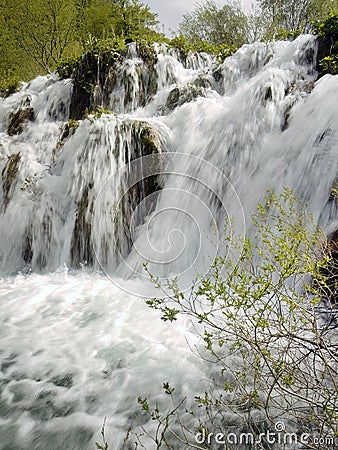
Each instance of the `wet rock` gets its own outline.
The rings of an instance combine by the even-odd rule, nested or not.
[[[158,57],[156,52],[154,48],[151,44],[144,42],[138,42],[137,45],[137,52],[140,57],[148,67],[154,67],[155,65],[158,61]]]
[[[7,130],[9,136],[12,136],[20,134],[24,131],[24,125],[29,121],[33,121],[34,119],[35,114],[34,113],[34,109],[30,107],[26,108],[20,109],[15,112],[11,114],[9,124]]]
[[[70,109],[70,119],[83,119],[87,112],[95,111],[97,107],[110,108],[111,95],[115,88],[122,86],[125,90],[124,107],[128,111],[133,98],[133,87],[134,81],[129,74],[123,71],[123,62],[127,56],[128,52],[127,48],[116,51],[110,51],[99,56],[92,52],[85,54],[78,63],[76,68],[72,74],[73,82],[73,90]],[[136,68],[139,80],[139,85],[137,103],[138,106],[144,106],[157,91],[157,86],[158,82],[156,69],[157,55],[152,45],[145,43],[138,43],[136,48],[139,58],[142,60]]]
[[[72,266],[79,269],[83,263],[91,265],[93,264],[93,251],[91,239],[92,224],[90,219],[88,217],[88,210],[89,204],[88,193],[89,187],[84,190],[84,191],[77,205],[77,211],[71,244],[71,256]]]
[[[121,200],[114,208],[112,224],[114,235],[116,258],[124,257],[129,253],[132,243],[130,232],[131,219],[136,227],[141,225],[146,217],[154,208],[156,204],[156,196],[150,195],[160,190],[161,186],[158,174],[162,172],[158,166],[160,162],[157,154],[162,153],[160,137],[147,121],[131,121],[123,123],[116,141],[116,149],[111,149],[113,152],[122,147],[125,154],[125,164],[145,156],[155,156],[147,160],[149,175],[139,180],[139,174],[132,170],[127,175],[126,185],[130,187]],[[71,241],[71,265],[75,268],[81,268],[84,264],[92,266],[95,259],[95,255],[92,240],[93,214],[93,206],[89,190],[94,186],[89,182],[77,203],[77,211]],[[126,134],[130,134],[131,142],[129,148],[120,138]],[[143,204],[140,214],[133,214],[144,199],[148,199]],[[103,239],[101,248],[105,248],[106,244]]]
[[[271,86],[268,86],[266,90],[264,99],[265,101],[266,102],[270,100],[273,100],[272,90]]]
[[[116,80],[113,74],[116,69],[118,61],[126,54],[124,50],[119,52],[108,52],[99,56],[94,52],[90,52],[82,56],[81,60],[78,64],[72,76],[74,82],[70,108],[70,119],[78,120],[83,119],[87,112],[94,111],[97,106],[102,106],[107,107],[106,102],[109,102],[109,95],[113,87]],[[94,92],[100,92],[99,100]],[[108,87],[109,93],[106,92]],[[109,81],[106,86],[107,79]]]
[[[2,176],[3,198],[3,207],[5,211],[10,201],[10,195],[12,186],[17,176],[19,168],[19,164],[21,159],[20,152],[16,154],[13,154],[9,157],[6,165],[2,172]]]
[[[140,144],[142,148],[142,153],[143,155],[147,155],[159,153],[159,149],[158,138],[150,126],[145,126],[141,129],[140,134]]]
[[[32,230],[27,227],[24,238],[22,248],[21,254],[22,258],[25,263],[29,264],[32,262],[33,256],[33,243]]]
[[[174,110],[176,108],[183,105],[183,104],[188,103],[196,99],[197,97],[206,95],[204,88],[197,86],[193,84],[189,84],[189,85],[177,87],[172,90],[169,94],[166,103],[165,108],[165,112],[167,113]]]

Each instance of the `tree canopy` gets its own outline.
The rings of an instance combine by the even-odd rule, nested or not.
[[[338,13],[338,0],[258,0],[253,12],[246,15],[241,11],[239,3],[231,0],[225,3],[222,7],[218,7],[214,0],[205,0],[198,3],[192,13],[185,14],[179,28],[179,32],[193,42],[205,41],[213,45],[219,45],[223,44],[239,46],[243,44],[261,39],[269,39],[281,36],[281,30],[287,31],[290,36],[311,31],[313,21],[318,20],[324,21],[332,13]]]
[[[18,81],[29,79],[40,73],[47,73],[54,70],[62,59],[78,57],[88,49],[88,43],[99,40],[117,39],[123,41],[127,39],[137,40],[144,39],[152,41],[163,39],[163,35],[156,32],[154,28],[158,22],[156,16],[147,5],[138,0],[33,0],[2,0],[0,7],[0,49],[2,57],[0,61],[0,92],[9,92],[14,89]],[[262,39],[274,39],[280,37],[292,37],[303,32],[309,32],[314,21],[324,21],[333,13],[338,13],[338,0],[257,0],[255,10],[246,16],[237,0],[229,0],[219,8],[214,0],[201,0],[192,12],[184,15],[178,31],[181,36],[174,39],[187,50],[192,49],[207,51],[211,49],[220,57],[224,57],[242,45]]]
[[[338,11],[338,0],[259,0],[258,3],[261,10],[261,14],[265,17],[267,31],[270,35],[281,29],[287,30],[291,32],[300,32],[298,33],[310,32],[312,21],[317,20],[324,20],[333,12]]]
[[[0,26],[2,59],[0,65],[0,74],[1,78],[0,91],[4,85],[8,84],[8,80],[25,79],[42,72],[46,73],[54,70],[61,58],[79,55],[85,51],[86,43],[92,38],[127,38],[136,39],[141,36],[146,37],[155,33],[152,27],[157,24],[156,14],[152,13],[148,6],[136,0],[36,0],[32,2],[28,0],[3,0],[0,6]]]
[[[238,3],[228,3],[219,9],[213,0],[206,0],[206,1],[198,3],[194,11],[183,16],[183,20],[179,27],[179,31],[193,42],[202,41],[206,41],[214,45],[219,45],[223,44],[240,46],[247,42],[248,24],[245,14],[242,12]]]

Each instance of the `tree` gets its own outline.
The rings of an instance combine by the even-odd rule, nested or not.
[[[264,17],[268,25],[269,34],[272,35],[277,31],[281,29],[285,29],[292,32],[309,32],[311,28],[311,22],[314,20],[324,20],[332,12],[337,11],[338,7],[338,0],[259,0],[258,2]]]
[[[152,27],[157,24],[156,14],[151,12],[148,6],[141,3],[136,0],[87,0],[85,4],[81,3],[78,7],[79,25],[79,36],[82,42],[85,42],[89,37],[103,39],[110,37],[137,38],[148,37],[152,32]]]
[[[114,4],[116,9],[116,13],[120,14],[120,18],[116,26],[116,33],[121,36],[135,38],[140,38],[145,37],[150,31],[153,26],[157,24],[156,14],[150,12],[149,6],[139,2],[136,0],[115,0]]]
[[[171,397],[169,406],[161,411],[144,398],[139,398],[140,406],[158,426],[154,440],[155,444],[169,443],[174,449],[178,442],[189,444],[191,448],[214,448],[213,444],[200,447],[192,437],[198,433],[228,436],[229,432],[243,432],[251,434],[255,442],[261,438],[261,448],[267,448],[261,434],[280,431],[280,439],[290,439],[285,433],[295,433],[291,439],[302,439],[307,448],[327,449],[337,434],[338,404],[338,366],[337,319],[335,305],[337,290],[337,242],[328,243],[324,235],[305,208],[292,192],[287,189],[279,196],[270,191],[253,217],[253,232],[242,240],[226,239],[227,257],[217,257],[208,276],[199,279],[189,294],[184,295],[179,289],[177,279],[164,286],[153,276],[153,280],[162,293],[162,297],[147,301],[148,305],[163,312],[162,319],[168,322],[174,321],[181,312],[192,318],[204,342],[205,349],[199,351],[202,358],[209,362],[211,372],[214,376],[204,394],[195,396],[195,401],[201,409],[195,410],[189,405],[189,415],[175,395],[174,390],[164,383],[165,393]],[[240,449],[238,442],[232,442],[227,448]],[[192,415],[196,420],[193,428],[191,423]],[[276,427],[282,422],[285,427]]]
[[[0,30],[2,37],[0,48],[2,52],[2,58],[0,64],[0,73],[1,77],[0,92],[15,81],[29,78],[41,73],[47,73],[53,71],[61,59],[71,57],[77,57],[87,50],[87,42],[98,39],[121,38],[138,39],[156,35],[152,28],[157,23],[156,15],[150,11],[149,7],[136,0],[37,0],[33,2],[28,0],[4,0],[0,6]]]
[[[6,0],[4,4],[4,14],[5,22],[12,37],[20,48],[41,67],[43,71],[50,72],[60,58],[64,55],[70,44],[73,40],[76,29],[76,9],[74,3],[68,0],[37,0],[33,2],[18,0]]]
[[[204,2],[198,3],[193,12],[184,15],[183,20],[179,26],[179,32],[193,42],[204,41],[214,45],[219,45],[223,44],[239,46],[243,45],[247,40],[248,28],[246,16],[241,10],[237,3],[228,3],[219,9],[213,0],[205,0]]]

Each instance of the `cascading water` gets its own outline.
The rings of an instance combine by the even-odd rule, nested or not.
[[[316,82],[316,39],[310,36],[302,36],[293,42],[259,43],[245,46],[221,65],[205,54],[183,57],[164,46],[155,46],[156,56],[149,64],[132,43],[127,54],[103,75],[99,70],[92,105],[112,109],[111,113],[99,110],[78,121],[67,119],[79,115],[74,82],[53,76],[37,78],[10,97],[0,101],[1,198],[0,223],[1,308],[0,391],[0,449],[91,449],[103,418],[107,415],[107,438],[112,448],[119,448],[128,429],[142,422],[136,402],[137,395],[157,395],[163,381],[171,381],[183,394],[195,388],[204,368],[185,343],[187,324],[182,321],[169,328],[162,325],[158,315],[129,293],[141,296],[155,295],[142,266],[146,261],[151,272],[161,277],[179,276],[187,289],[196,274],[206,272],[222,244],[222,230],[226,217],[234,217],[237,232],[243,233],[251,213],[268,188],[280,192],[287,185],[309,203],[315,217],[328,233],[338,228],[336,202],[329,197],[338,169],[336,109],[338,78],[328,75]]]

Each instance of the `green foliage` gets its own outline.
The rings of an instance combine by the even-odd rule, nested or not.
[[[185,296],[180,290],[176,279],[163,285],[156,277],[152,277],[153,282],[161,291],[161,298],[149,300],[147,304],[163,313],[162,320],[167,321],[168,311],[187,315],[200,324],[199,332],[204,343],[204,351],[199,350],[199,355],[214,365],[210,388],[202,395],[195,395],[195,403],[200,409],[191,412],[196,427],[187,429],[184,409],[178,409],[178,401],[171,392],[173,407],[161,412],[156,408],[156,416],[152,416],[162,431],[161,436],[175,449],[173,442],[194,446],[188,437],[202,429],[227,434],[234,415],[243,422],[237,427],[251,430],[258,437],[262,422],[266,428],[281,420],[293,420],[297,433],[314,433],[314,429],[321,430],[322,437],[333,437],[337,431],[338,392],[336,388],[336,367],[338,363],[336,337],[332,322],[335,312],[334,306],[326,305],[326,318],[320,319],[319,312],[323,310],[322,298],[328,298],[330,279],[334,275],[337,264],[328,250],[325,237],[302,202],[287,188],[281,195],[269,192],[252,217],[253,230],[248,237],[236,238],[230,223],[227,224],[225,242],[228,252],[226,257],[217,257],[208,275],[197,280],[191,292]],[[147,412],[151,417],[152,407],[147,399]]]
[[[313,22],[312,28],[314,33],[319,35],[320,36],[325,36],[331,38],[333,42],[338,40],[338,14],[330,14],[328,18],[323,21],[318,20]]]
[[[276,32],[275,37],[276,40],[293,40],[297,38],[301,33],[301,30],[291,31],[285,29],[281,29]]]
[[[86,59],[98,58],[100,56],[108,54],[111,60],[117,59],[121,57],[121,53],[126,49],[126,45],[124,39],[118,38],[101,39],[92,37],[86,41],[84,48],[84,55],[73,56],[60,59],[56,66],[56,70],[61,78],[69,78],[84,64]],[[85,82],[90,68],[85,72],[83,81]],[[90,91],[94,88],[88,85],[86,90]]]
[[[266,24],[266,34],[267,38],[274,38],[279,31],[279,30],[284,29],[296,33],[299,31],[302,33],[311,31],[311,23],[315,20],[322,20],[328,17],[330,13],[334,12],[337,8],[338,2],[337,0],[306,0],[302,1],[296,0],[259,0],[258,4],[261,10],[261,15],[265,16]]]
[[[204,52],[215,56],[222,60],[234,53],[238,48],[234,45],[229,45],[225,43],[217,45],[212,44],[206,41],[192,41],[183,35],[177,36],[168,42],[169,46],[170,46],[178,50],[183,58],[187,57],[189,52]]]
[[[157,24],[156,14],[151,13],[149,7],[136,0],[88,0],[84,1],[74,0],[37,0],[33,2],[26,0],[4,0],[0,6],[0,31],[2,38],[0,49],[2,56],[0,63],[0,91],[13,90],[19,80],[28,79],[40,73],[49,73],[57,68],[62,77],[70,77],[82,54],[88,52],[100,54],[110,52],[119,52],[125,45],[125,39],[153,39],[160,35],[151,28]]]
[[[8,74],[3,76],[0,80],[0,96],[2,96],[6,97],[16,92],[20,88],[21,84],[19,76],[13,74],[8,76]]]
[[[332,74],[334,75],[338,74],[338,13],[334,14],[330,14],[326,20],[322,21],[317,21],[313,23],[313,29],[314,33],[322,37],[327,44],[328,42],[326,54],[320,61],[319,63],[320,75],[328,74]]]
[[[338,54],[334,54],[336,55],[329,56],[322,58],[319,64],[320,70],[321,70],[321,74],[328,74],[337,75],[338,73]]]
[[[84,47],[86,53],[90,53],[97,56],[105,54],[109,54],[111,56],[119,57],[122,51],[126,49],[125,40],[120,37],[114,38],[108,38],[102,39],[94,37],[90,37],[86,42]]]
[[[65,58],[61,58],[58,62],[56,66],[56,71],[62,79],[63,78],[70,78],[79,65],[80,59],[81,58],[73,56],[71,57]]]
[[[153,68],[154,66],[157,62],[157,55],[151,41],[147,41],[143,39],[137,42],[137,50],[138,54],[149,67]]]
[[[70,119],[68,121],[68,127],[73,129],[76,130],[79,126],[79,122],[78,120]]]
[[[24,51],[28,58],[31,58],[43,71],[47,72],[51,71],[57,62],[67,51],[71,43],[76,44],[73,40],[76,33],[76,10],[74,1],[70,0],[36,0],[33,2],[18,0],[4,0],[2,8],[4,16],[4,21],[9,31],[12,40]]]

